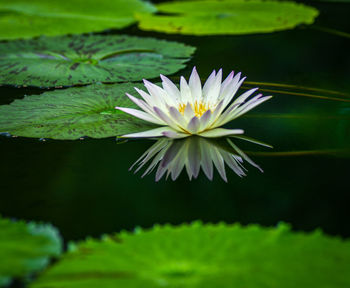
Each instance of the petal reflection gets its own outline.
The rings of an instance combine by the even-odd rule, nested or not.
[[[130,169],[135,168],[135,173],[146,165],[147,167],[142,177],[152,172],[157,166],[155,180],[159,181],[164,175],[166,178],[170,177],[173,181],[177,179],[184,167],[190,180],[198,177],[201,168],[208,179],[213,180],[214,168],[215,167],[222,179],[227,182],[226,167],[228,167],[240,177],[246,176],[247,169],[243,166],[245,161],[262,172],[264,171],[238,147],[233,141],[233,137],[219,138],[207,138],[195,136],[179,139],[161,138],[154,144],[134,163]],[[260,145],[270,147],[268,144],[246,137],[236,136],[238,138]]]

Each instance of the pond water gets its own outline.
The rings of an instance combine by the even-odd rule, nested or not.
[[[49,222],[58,227],[65,240],[81,239],[87,236],[95,236],[124,229],[132,229],[136,226],[149,227],[157,223],[181,223],[199,219],[205,222],[254,223],[265,225],[274,225],[281,221],[291,223],[294,229],[310,231],[320,226],[326,233],[350,237],[348,204],[350,199],[349,171],[350,141],[350,74],[350,39],[305,27],[276,33],[239,36],[194,37],[142,32],[133,26],[121,32],[128,34],[180,41],[198,48],[185,69],[170,77],[177,81],[180,75],[190,76],[192,67],[196,66],[201,76],[206,78],[213,69],[223,68],[224,74],[228,74],[231,70],[240,71],[247,76],[247,83],[241,90],[259,86],[265,95],[273,94],[273,98],[239,119],[230,123],[229,127],[244,129],[247,135],[272,145],[272,149],[237,139],[234,143],[263,169],[263,173],[249,164],[244,166],[248,169],[246,177],[239,177],[232,169],[226,168],[228,182],[223,181],[216,170],[212,182],[201,171],[197,179],[190,181],[184,170],[176,181],[162,179],[156,183],[154,172],[141,179],[142,171],[135,174],[128,168],[156,141],[148,140],[118,141],[114,138],[102,139],[87,139],[72,141],[39,140],[21,137],[0,137],[1,162],[0,171],[0,212],[3,216]],[[347,31],[347,4],[329,4],[314,2],[314,6],[321,10],[317,25]],[[26,95],[40,94],[43,90],[28,88],[0,87],[0,104],[7,104]],[[290,87],[279,87],[267,83],[281,83],[294,85]],[[313,87],[321,90],[309,90],[301,87]]]

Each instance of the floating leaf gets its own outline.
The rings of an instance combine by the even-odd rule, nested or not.
[[[155,12],[154,6],[149,3],[138,0],[101,0],[97,1],[93,0],[52,0],[48,1],[44,0],[0,0],[0,39],[28,38],[41,35],[52,35],[74,34],[105,30],[109,28],[123,28],[135,22],[134,13],[136,12],[145,14]]]
[[[50,225],[30,223],[26,223],[22,221],[13,221],[0,217],[0,286],[4,286],[9,284],[13,278],[25,277],[44,268],[49,262],[50,257],[54,257],[60,255],[62,247],[61,239],[56,229]]]
[[[104,237],[101,241],[92,239],[71,246],[70,250],[61,261],[46,271],[31,287],[36,288],[63,287],[67,288],[112,287],[184,287],[221,288],[236,287],[259,288],[263,287],[276,288],[284,287],[289,288],[296,287],[341,288],[350,286],[350,275],[348,271],[350,263],[350,241],[343,242],[339,239],[323,235],[319,232],[308,234],[291,232],[288,226],[280,225],[276,228],[264,228],[257,226],[242,227],[238,225],[203,225],[196,223],[191,225],[173,226],[159,226],[147,231],[138,229],[133,233],[124,233]]]
[[[297,25],[302,24],[311,24],[319,13],[316,9],[302,4],[298,4],[291,1],[279,2],[281,1],[261,0],[203,0],[195,1],[191,1],[176,1],[157,5],[158,11],[167,14],[163,15],[138,14],[137,17],[140,20],[139,27],[144,30],[152,30],[169,33],[191,34],[198,35],[227,34],[238,34],[265,33],[293,28]]]
[[[93,35],[85,36],[44,37],[34,40],[18,40],[0,44],[0,84],[26,85],[46,87],[103,82],[121,82],[138,80],[155,77],[161,74],[170,74],[182,69],[189,56],[194,52],[195,48],[180,43],[148,38],[142,38],[122,35],[109,36]]]
[[[8,132],[14,135],[29,137],[61,139],[77,139],[83,136],[87,136],[95,138],[100,138],[114,136],[127,133],[141,131],[151,127],[145,122],[113,108],[116,106],[134,107],[134,105],[125,95],[126,92],[133,93],[135,86],[141,88],[142,84],[125,83],[112,85],[96,84],[85,87],[63,89],[47,92],[40,95],[36,95],[28,96],[21,100],[16,100],[9,105],[0,106],[0,132]]]

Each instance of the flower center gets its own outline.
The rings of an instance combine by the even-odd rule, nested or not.
[[[201,117],[204,113],[210,109],[209,105],[207,105],[202,102],[195,101],[194,103],[186,104],[182,104],[184,103],[179,104],[179,109],[178,107],[179,112],[183,115],[187,105],[191,105],[192,110],[193,110],[196,117]]]

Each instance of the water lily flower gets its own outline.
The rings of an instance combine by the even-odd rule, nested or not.
[[[214,139],[205,138],[196,136],[192,136],[184,139],[171,139],[165,137],[161,138],[146,151],[132,166],[130,170],[137,166],[135,173],[148,163],[150,164],[143,174],[142,177],[152,172],[157,166],[155,180],[159,181],[165,174],[167,179],[170,175],[173,181],[177,179],[183,169],[185,169],[190,179],[197,178],[201,168],[208,179],[213,180],[214,166],[223,180],[227,182],[225,164],[236,173],[240,177],[246,176],[246,170],[243,165],[244,161],[248,163],[263,172],[261,168],[248,157],[242,150],[237,147],[231,139],[227,137]],[[271,148],[273,146],[251,138],[245,137],[240,139],[252,142],[256,144]]]
[[[134,87],[143,99],[143,100],[128,94],[127,95],[134,103],[140,107],[143,111],[131,108],[115,107],[117,109],[149,122],[162,126],[162,127],[143,132],[124,135],[122,137],[132,138],[143,137],[158,137],[165,136],[171,138],[183,138],[192,135],[198,135],[204,137],[220,137],[245,133],[240,129],[225,129],[219,127],[239,117],[256,106],[271,98],[271,96],[263,96],[259,94],[248,100],[246,99],[259,89],[258,88],[250,89],[232,101],[235,94],[245,79],[241,77],[241,73],[234,75],[233,70],[222,83],[222,68],[217,72],[213,71],[202,87],[200,78],[194,66],[188,84],[183,76],[180,80],[180,89],[178,89],[174,83],[166,77],[161,74],[162,84],[162,88],[146,80],[143,81],[148,93]]]

